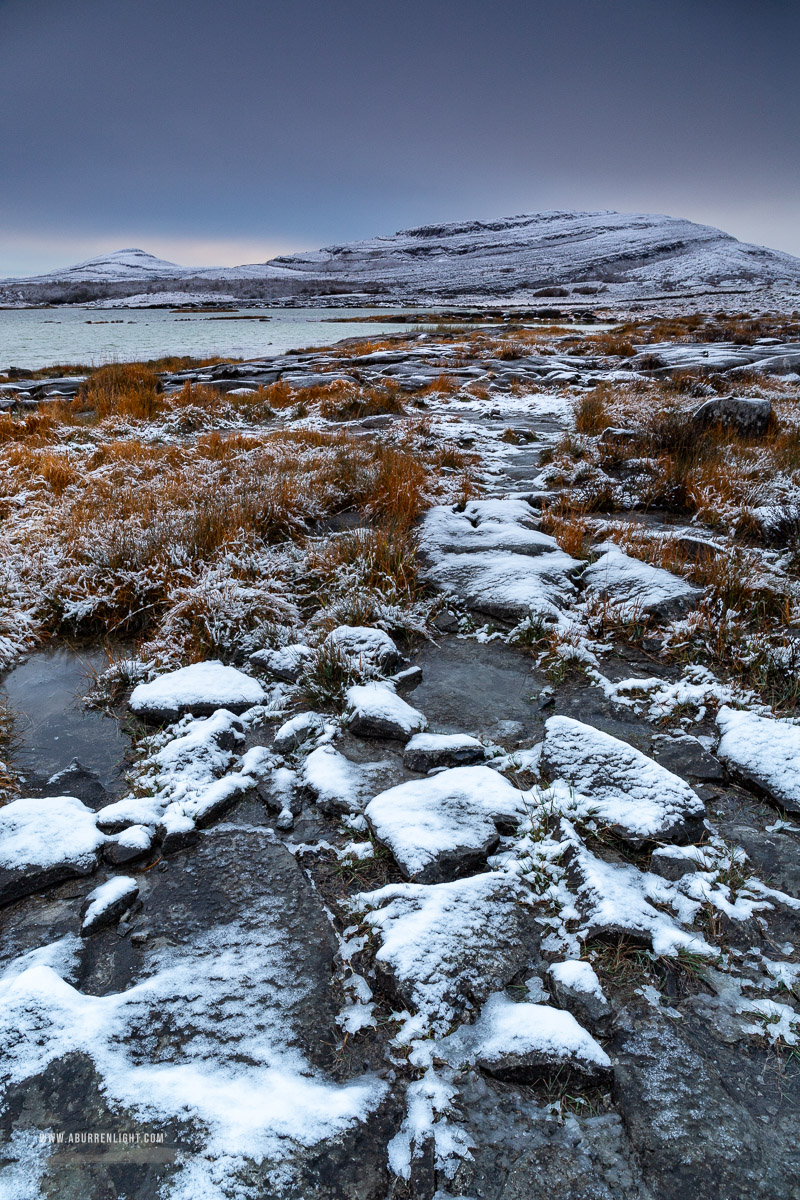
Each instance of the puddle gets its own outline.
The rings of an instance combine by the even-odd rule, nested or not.
[[[8,673],[0,684],[0,690],[15,713],[19,745],[12,757],[12,764],[26,776],[31,784],[41,785],[54,774],[66,768],[74,758],[97,775],[105,788],[112,796],[123,791],[124,755],[131,742],[116,719],[85,708],[81,699],[91,685],[91,670],[103,670],[107,664],[106,654],[99,648],[74,649],[62,645],[39,651]]]

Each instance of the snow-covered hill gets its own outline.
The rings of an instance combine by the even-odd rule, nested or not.
[[[116,298],[153,291],[155,300],[165,293],[226,291],[241,299],[305,298],[311,302],[325,295],[373,296],[402,302],[475,301],[533,302],[554,296],[579,301],[585,296],[603,296],[602,304],[666,296],[698,297],[717,292],[756,293],[796,298],[800,292],[800,258],[742,242],[715,228],[663,215],[554,211],[495,220],[425,226],[375,238],[277,258],[265,263],[229,268],[194,268],[178,266],[137,249],[123,250],[45,275],[0,283],[0,300],[23,302]]]
[[[106,255],[99,256],[71,266],[26,279],[9,280],[4,282],[24,283],[29,284],[69,281],[73,282],[140,281],[157,278],[174,277],[194,273],[193,269],[182,267],[177,264],[156,257],[140,249],[128,247]]]
[[[364,284],[378,282],[404,295],[437,295],[453,297],[531,293],[544,288],[595,285],[629,296],[781,283],[793,288],[800,286],[800,258],[741,242],[718,229],[667,216],[608,212],[547,212],[498,220],[427,226],[365,241],[329,247],[310,254],[283,257],[273,262],[318,276]]]

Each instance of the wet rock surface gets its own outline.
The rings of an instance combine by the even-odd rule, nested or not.
[[[487,455],[486,501],[440,508],[422,541],[431,583],[449,590],[429,640],[396,638],[358,624],[298,632],[299,641],[251,654],[242,675],[259,689],[226,704],[220,695],[163,710],[158,719],[181,722],[142,740],[137,788],[114,804],[91,773],[70,764],[61,778],[98,836],[84,871],[41,875],[24,865],[0,915],[2,1147],[0,1178],[13,1198],[216,1197],[268,1200],[526,1200],[544,1194],[556,1200],[799,1200],[797,1037],[800,1033],[800,833],[792,818],[795,725],[748,713],[785,763],[780,777],[743,761],[753,737],[726,749],[723,687],[661,659],[662,627],[694,610],[698,591],[672,571],[654,574],[593,540],[588,570],[538,527],[552,491],[541,487],[538,437],[553,440],[563,427],[563,408],[544,395],[525,413],[463,411],[461,437]],[[490,404],[526,380],[595,378],[598,366],[561,354],[504,360]],[[661,625],[644,640],[591,629],[583,616],[598,598]],[[387,358],[369,354],[359,369],[412,385],[442,370],[411,349]],[[335,700],[301,691],[309,662],[321,647],[354,674]],[[141,1136],[134,1146],[40,1145],[40,1130],[130,1129]],[[319,359],[309,354],[216,380],[226,386],[286,376],[326,381]],[[565,718],[588,737],[581,753],[556,745]],[[122,871],[136,886],[106,896],[86,929],[92,904]],[[751,348],[727,349],[733,367],[754,361]],[[470,789],[447,786],[472,771]]]

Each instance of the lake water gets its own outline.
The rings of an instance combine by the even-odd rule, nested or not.
[[[41,309],[0,309],[0,370],[12,366],[33,370],[58,364],[99,364],[104,362],[146,360],[168,355],[187,355],[202,357],[258,358],[308,346],[331,344],[344,338],[400,332],[409,329],[409,325],[392,321],[392,310],[386,310],[386,320],[357,323],[349,319],[374,313],[375,309],[238,309],[209,313],[137,308],[104,310],[81,307]]]

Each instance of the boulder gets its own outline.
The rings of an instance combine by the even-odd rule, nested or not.
[[[263,649],[255,652],[249,656],[249,661],[254,668],[267,671],[280,679],[290,682],[296,682],[302,672],[304,666],[313,656],[314,652],[311,647],[299,642],[276,649]]]
[[[588,599],[596,598],[608,601],[623,619],[634,619],[650,616],[658,620],[671,620],[698,606],[703,592],[682,578],[662,568],[656,567],[624,553],[613,543],[607,542],[596,548],[604,553],[584,571],[583,581]]]
[[[772,411],[770,399],[734,396],[716,397],[705,402],[692,415],[692,422],[698,428],[703,429],[717,424],[734,430],[744,436],[763,436],[767,431]]]
[[[601,823],[610,827],[620,837],[634,844],[655,840],[689,841],[701,832],[705,811],[703,802],[685,781],[628,744],[594,727],[566,716],[553,716],[546,722],[541,761],[542,769],[553,779],[563,779],[588,801],[592,812]]]
[[[735,777],[789,811],[800,814],[800,725],[788,720],[763,717],[751,712],[735,710],[723,705],[716,717],[721,736],[716,753]]]
[[[329,633],[323,644],[324,648],[337,652],[351,662],[355,670],[365,677],[376,674],[385,674],[397,669],[402,664],[402,657],[395,643],[385,631],[376,628],[360,626],[339,626]]]
[[[499,993],[490,997],[474,1025],[454,1035],[453,1042],[463,1045],[468,1057],[487,1073],[504,1080],[533,1083],[554,1074],[563,1079],[565,1072],[589,1082],[607,1081],[612,1077],[611,1061],[597,1041],[582,1027],[571,1013],[551,1006],[526,1002],[517,1003]]]
[[[527,970],[538,958],[539,934],[530,892],[515,876],[499,872],[488,872],[457,881],[428,886],[414,883],[391,884],[373,892],[356,895],[350,903],[354,911],[363,912],[378,944],[374,962],[378,984],[397,1004],[420,1012],[438,1031],[447,1032],[453,1021]]]
[[[498,773],[485,766],[455,767],[423,779],[406,782],[377,795],[366,807],[365,816],[376,838],[388,847],[405,877],[428,883],[446,880],[479,868],[498,841],[499,830],[514,828],[524,812],[522,794]]]

